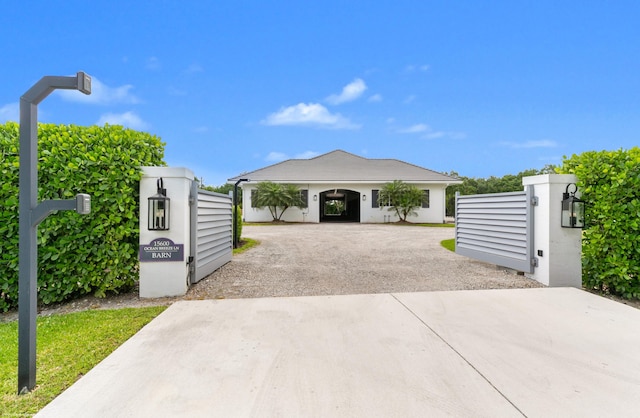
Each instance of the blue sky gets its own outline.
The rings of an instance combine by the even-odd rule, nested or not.
[[[77,92],[55,92],[38,106],[40,122],[86,125],[120,124],[157,135],[166,143],[166,160],[170,166],[188,167],[209,186],[223,184],[227,178],[290,158],[306,158],[339,149],[369,158],[395,158],[442,172],[456,171],[467,177],[501,176],[561,162],[562,156],[592,150],[630,148],[640,143],[640,1],[431,1],[425,0],[331,1],[160,1],[4,1],[0,21],[0,121],[17,120],[19,97],[44,75],[71,75],[84,70],[93,77],[93,95],[85,97]]]

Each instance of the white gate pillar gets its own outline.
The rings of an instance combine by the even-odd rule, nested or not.
[[[189,198],[194,175],[191,171],[185,168],[159,167],[142,167],[143,175],[140,184],[140,240],[139,257],[140,263],[139,286],[139,293],[141,298],[154,298],[184,295],[188,289],[189,260],[190,248],[190,211]],[[149,230],[149,209],[148,198],[158,193],[157,183],[161,177],[166,196],[170,199],[168,230]]]
[[[582,229],[566,228],[561,227],[561,214],[563,194],[568,184],[577,182],[575,175],[561,174],[547,174],[522,178],[523,186],[534,185],[534,195],[539,199],[534,211],[534,255],[537,259],[538,264],[533,273],[524,275],[550,287],[582,287],[581,244]]]

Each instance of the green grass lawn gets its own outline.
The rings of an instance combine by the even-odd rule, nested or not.
[[[158,307],[132,308],[113,310],[95,310],[37,318],[37,366],[36,387],[30,394],[17,396],[18,338],[18,321],[0,324],[0,416],[29,416],[36,413],[154,318],[168,307],[159,305]]]
[[[241,238],[239,243],[239,247],[234,249],[233,250],[233,254],[239,254],[244,252],[249,249],[259,245],[260,241],[249,238]]]
[[[417,224],[410,224],[408,225],[413,225],[427,227],[432,227],[451,228],[455,228],[455,224],[453,223],[421,223]]]
[[[451,239],[449,239],[441,241],[441,245],[445,248],[453,252],[455,252],[455,238]]]
[[[431,227],[454,228],[456,224],[452,223],[422,223],[400,222],[392,222],[387,224],[402,226],[414,226]],[[258,226],[270,226],[291,225],[301,225],[304,223],[296,222],[257,222],[255,223],[243,223],[243,225]]]

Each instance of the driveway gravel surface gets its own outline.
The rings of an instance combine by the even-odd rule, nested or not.
[[[191,287],[185,296],[156,299],[140,299],[137,288],[128,293],[99,298],[89,296],[42,309],[38,314],[46,315],[92,309],[110,309],[159,305],[168,305],[178,300],[274,297],[428,291],[543,287],[539,283],[524,277],[511,270],[460,256],[442,247],[440,241],[454,238],[454,228],[385,224],[323,223],[315,224],[244,225],[243,236],[259,240],[260,245],[233,257],[233,261]],[[17,312],[0,313],[0,323],[17,319]]]
[[[543,287],[538,283],[511,270],[480,262],[454,253],[440,246],[442,240],[454,238],[454,228],[429,227],[389,224],[322,223],[318,224],[249,225],[243,227],[243,236],[259,240],[260,245],[244,253],[235,255],[232,261],[191,288],[184,299],[275,297],[454,290]]]

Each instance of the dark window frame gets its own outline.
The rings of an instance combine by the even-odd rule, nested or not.
[[[428,189],[424,189],[423,191],[423,195],[421,203],[421,207],[424,208],[430,208],[430,190]]]

